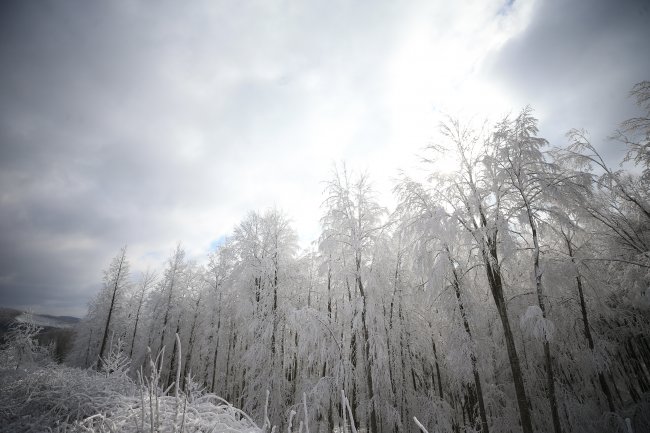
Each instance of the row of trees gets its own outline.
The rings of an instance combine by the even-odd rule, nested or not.
[[[325,190],[321,234],[316,249],[299,252],[289,219],[278,210],[250,213],[211,255],[205,266],[186,259],[182,246],[176,247],[160,273],[145,272],[135,283],[131,278],[124,248],[105,272],[104,285],[79,328],[72,361],[83,366],[95,366],[108,350],[111,337],[124,340],[135,371],[146,364],[150,352],[164,351],[160,364],[164,382],[171,384],[180,365],[182,387],[196,381],[262,419],[269,389],[268,417],[271,424],[281,426],[305,392],[311,409],[309,425],[327,432],[344,422],[339,396],[344,389],[357,424],[373,432],[414,431],[413,416],[434,431],[528,432],[539,431],[592,431],[597,421],[617,422],[616,414],[646,403],[650,385],[650,145],[650,82],[635,85],[633,92],[646,116],[626,121],[616,137],[628,145],[628,170],[610,168],[581,131],[570,131],[568,146],[551,148],[538,134],[537,123],[529,108],[492,126],[477,129],[451,119],[441,125],[441,140],[427,148],[423,167],[428,174],[419,180],[404,175],[394,188],[399,203],[391,214],[378,203],[367,176],[350,174],[344,167],[335,171]],[[454,170],[440,172],[435,163],[452,155],[457,165]],[[177,340],[183,345],[183,359],[176,359]]]

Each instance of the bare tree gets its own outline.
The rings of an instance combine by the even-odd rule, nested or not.
[[[108,311],[103,333],[102,341],[99,352],[99,357],[97,361],[98,369],[100,365],[100,359],[105,356],[105,351],[107,344],[111,322],[113,316],[116,308],[118,296],[121,295],[128,284],[129,272],[129,265],[126,256],[126,246],[123,246],[118,255],[114,258],[109,267],[105,272],[104,279],[104,285],[103,292],[110,292],[110,302],[108,306]]]

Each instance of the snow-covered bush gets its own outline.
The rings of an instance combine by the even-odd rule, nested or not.
[[[26,376],[13,371],[2,371],[3,392],[0,396],[0,424],[5,431],[44,431],[50,428],[55,431],[112,432],[154,431],[158,432],[205,431],[256,432],[260,430],[247,415],[214,394],[205,394],[192,399],[180,392],[178,396],[167,394],[152,386],[139,386],[126,377],[118,375],[107,375],[94,371],[54,365],[48,368],[39,369]]]
[[[3,410],[0,422],[8,431],[40,431],[72,420],[83,419],[98,413],[109,413],[121,404],[124,395],[135,394],[136,386],[129,378],[111,375],[107,376],[91,370],[83,370],[54,364],[33,371],[28,374],[10,374],[6,370],[2,372],[3,391],[0,397],[0,406]]]
[[[36,337],[42,330],[31,318],[31,314],[26,314],[24,320],[15,322],[11,324],[10,329],[7,335],[5,344],[0,349],[0,368],[4,369],[11,368],[17,369],[32,366],[35,364],[49,361],[51,357],[52,348],[48,346],[40,346]]]
[[[143,368],[138,373],[138,385],[127,391],[116,397],[113,407],[98,411],[94,414],[75,421],[70,427],[73,431],[86,432],[155,432],[159,433],[174,432],[240,432],[253,433],[262,431],[249,416],[215,394],[204,394],[202,389],[189,374],[185,381],[185,391],[180,386],[180,364],[176,372],[176,381],[164,390],[161,379],[161,367],[165,351],[161,351],[155,359],[150,356],[148,368],[149,374],[145,376]],[[124,362],[124,356],[121,350],[121,342],[118,342],[104,362],[104,368],[111,372],[103,371],[106,378],[129,380],[125,373],[129,364]],[[181,357],[180,341],[177,356]]]
[[[126,376],[130,368],[131,361],[124,351],[124,342],[119,338],[116,343],[111,345],[108,355],[104,358],[100,357],[100,369],[106,376],[115,375]]]
[[[136,397],[123,397],[121,403],[111,412],[105,414],[101,413],[88,417],[69,426],[73,431],[86,432],[158,432],[163,433],[170,432],[209,432],[256,433],[261,431],[253,421],[243,412],[213,394],[207,394],[191,402],[184,396],[178,398],[169,395],[148,397],[143,395],[140,399]]]
[[[107,375],[93,370],[84,370],[56,365],[34,371],[28,375],[9,370],[0,373],[3,389],[0,399],[0,424],[5,431],[44,431],[49,430],[75,432],[190,432],[202,431],[221,432],[256,432],[261,431],[247,415],[214,394],[205,394],[191,399],[181,391],[177,396],[166,393],[155,386],[146,382],[138,385],[125,376],[118,374]]]
[[[118,341],[103,360],[101,370],[81,369],[53,364],[30,371],[10,369],[0,370],[0,381],[3,385],[0,401],[0,426],[2,431],[13,431],[107,432],[212,432],[253,433],[262,431],[248,415],[214,394],[204,394],[200,386],[189,376],[186,381],[186,393],[179,387],[180,367],[174,384],[166,389],[161,388],[160,368],[162,352],[155,360],[151,358],[147,376],[140,370],[137,383],[127,375],[128,361],[122,350],[122,343]]]

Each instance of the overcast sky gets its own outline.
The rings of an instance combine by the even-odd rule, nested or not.
[[[565,132],[575,126],[589,129],[594,142],[614,161],[620,154],[620,146],[605,140],[621,121],[637,112],[627,94],[634,83],[650,78],[650,3],[646,1],[529,0],[417,1],[151,1],[16,0],[0,2],[0,304],[54,314],[83,315],[89,298],[99,289],[103,270],[122,244],[128,244],[133,269],[160,265],[179,240],[192,257],[200,258],[249,211],[276,206],[292,218],[303,247],[318,236],[323,186],[335,162],[346,160],[349,168],[369,173],[381,196],[390,204],[390,189],[399,169],[409,170],[418,160],[416,155],[433,138],[441,113],[496,118],[530,104],[540,120],[541,132],[552,144],[563,145]]]

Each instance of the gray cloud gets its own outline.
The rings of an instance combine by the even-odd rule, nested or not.
[[[81,310],[101,276],[100,270],[122,243],[132,243],[132,259],[157,256],[179,237],[187,236],[187,226],[196,223],[186,215],[199,214],[219,205],[211,233],[203,234],[205,246],[226,231],[247,210],[272,203],[257,203],[257,185],[286,183],[306,174],[307,167],[285,170],[299,153],[304,137],[287,137],[285,133],[299,123],[308,103],[300,84],[303,71],[322,69],[346,71],[346,64],[355,65],[359,81],[371,65],[354,63],[364,35],[355,31],[357,12],[334,7],[303,8],[299,3],[288,10],[268,3],[200,2],[189,8],[170,2],[151,7],[139,2],[40,2],[2,2],[0,17],[0,55],[4,65],[0,73],[0,126],[2,196],[0,210],[0,305],[33,306],[50,311]],[[380,26],[382,17],[368,16],[369,25]],[[318,37],[300,37],[309,27]],[[284,171],[284,180],[272,179],[275,171]],[[343,44],[360,45],[336,54]],[[382,48],[378,44],[374,55],[379,58]],[[373,8],[375,16],[383,9]]]
[[[327,179],[332,162],[345,158],[371,171],[380,184],[394,174],[396,159],[425,145],[429,130],[426,124],[418,134],[404,136],[411,117],[427,120],[435,106],[444,105],[441,90],[458,88],[467,77],[499,83],[514,109],[528,102],[538,109],[544,130],[557,137],[571,126],[601,126],[607,132],[632,109],[624,93],[650,69],[642,45],[648,38],[648,10],[642,3],[572,2],[550,1],[537,3],[529,25],[499,50],[490,54],[478,70],[457,68],[443,52],[447,42],[468,51],[481,44],[486,31],[519,19],[519,1],[504,9],[498,1],[482,5],[460,2],[275,2],[197,1],[189,5],[171,1],[153,4],[131,0],[92,2],[43,0],[35,2],[8,1],[0,3],[0,305],[33,306],[39,312],[80,314],[101,280],[101,271],[122,244],[128,243],[131,260],[141,266],[166,255],[178,239],[198,258],[249,210],[279,205],[293,218],[305,244],[316,235],[323,179]],[[419,89],[418,84],[451,77],[451,81]],[[459,62],[472,68],[475,59]]]
[[[650,57],[647,53],[650,36],[650,4],[644,0],[600,1],[582,0],[550,0],[537,2],[531,22],[526,31],[511,39],[489,63],[488,73],[519,106],[530,104],[540,116],[542,133],[546,133],[554,145],[561,145],[567,141],[563,135],[571,128],[586,128],[595,144],[614,162],[620,155],[622,146],[607,140],[621,121],[638,113],[633,100],[627,97],[632,86],[640,81],[650,79]]]

